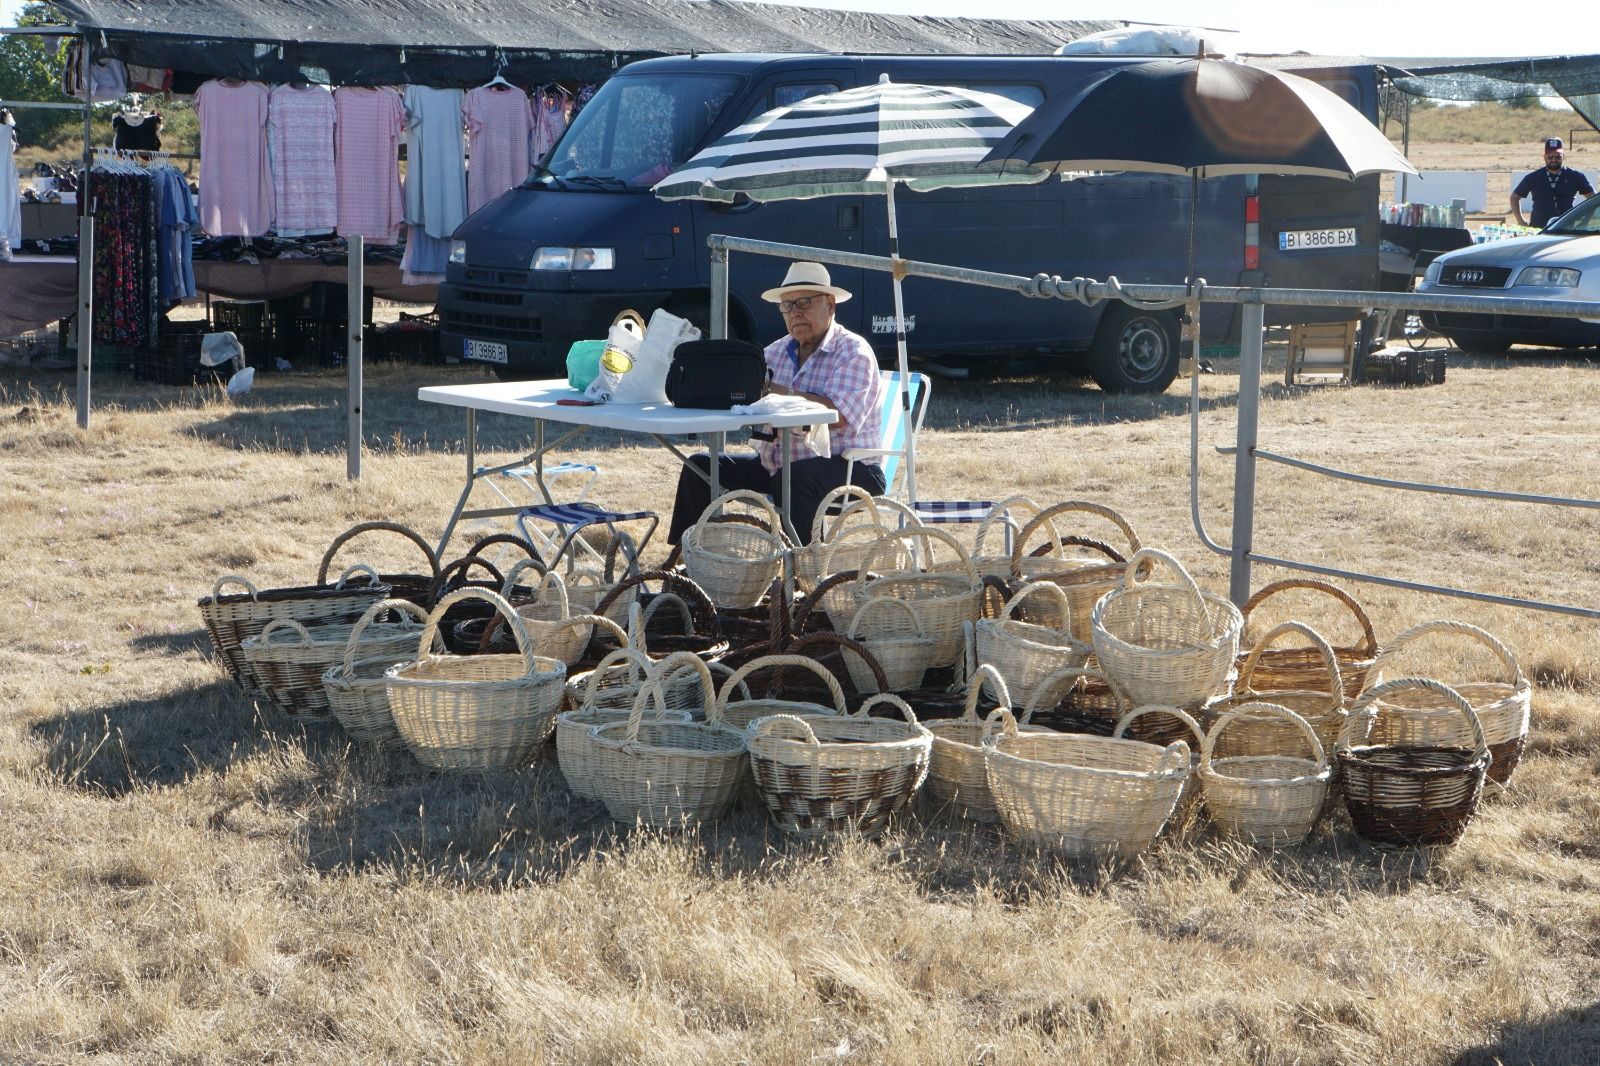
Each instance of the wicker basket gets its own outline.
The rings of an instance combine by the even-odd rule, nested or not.
[[[1086,665],[1058,671],[1040,683],[1029,701],[1023,704],[1025,719],[1059,732],[1111,736],[1117,723],[1131,709],[1131,705],[1113,683],[1094,663],[1092,658]],[[1152,737],[1138,736],[1134,738],[1152,742]]]
[[[1112,555],[1109,560],[1103,552],[1111,549],[1070,552],[1063,550],[1070,539],[1058,536],[1060,516],[1080,513],[1100,518],[1114,526],[1128,543],[1130,556],[1139,552],[1141,544],[1134,530],[1122,516],[1109,508],[1087,501],[1068,501],[1048,507],[1025,526],[1014,542],[1011,560],[1011,578],[1018,582],[1044,580],[1059,585],[1067,595],[1071,608],[1071,623],[1074,639],[1087,643],[1091,641],[1090,622],[1092,609],[1103,595],[1119,586],[1129,565]],[[1041,556],[1030,555],[1028,546],[1041,529],[1049,534],[1048,554]],[[1067,625],[1066,620],[1061,620],[1058,628]]]
[[[1490,753],[1484,728],[1469,701],[1446,685],[1426,679],[1398,679],[1369,688],[1353,709],[1335,754],[1343,773],[1345,803],[1358,836],[1378,847],[1412,847],[1455,843],[1475,813],[1490,764]],[[1418,693],[1427,693],[1431,705],[1449,704],[1470,732],[1472,747],[1372,742],[1392,700],[1398,705],[1413,701]]]
[[[1481,628],[1465,623],[1441,620],[1422,623],[1399,635],[1383,649],[1369,673],[1369,688],[1382,680],[1384,672],[1403,649],[1427,637],[1463,638],[1490,651],[1499,677],[1489,681],[1438,679],[1469,703],[1481,724],[1491,758],[1486,788],[1493,794],[1506,785],[1519,762],[1527,737],[1531,706],[1531,687],[1513,654],[1503,643]],[[1473,734],[1452,701],[1427,688],[1404,689],[1402,698],[1387,697],[1371,738],[1371,743],[1409,746],[1465,748],[1471,746]]]
[[[1011,578],[1011,548],[1020,529],[1044,510],[1035,500],[1023,495],[1012,495],[991,505],[988,514],[978,524],[974,533],[971,560],[980,575],[998,577],[1007,580]],[[998,531],[1010,538],[1001,553],[990,550],[990,538]],[[1049,529],[1053,537],[1055,533],[1053,524]]]
[[[446,595],[429,615],[415,661],[398,664],[386,671],[388,701],[396,724],[408,747],[421,763],[433,769],[460,770],[508,769],[523,766],[550,736],[562,699],[566,668],[560,661],[533,655],[521,620],[497,592],[467,587]],[[520,651],[514,655],[428,654],[441,619],[455,603],[474,598],[486,600],[508,619]]]
[[[398,749],[405,746],[389,709],[385,673],[389,667],[412,659],[416,650],[415,641],[409,641],[403,653],[373,656],[362,638],[366,627],[375,619],[390,610],[404,613],[426,625],[427,613],[411,601],[402,599],[387,599],[376,604],[367,611],[351,630],[340,661],[325,671],[321,679],[329,709],[349,737],[357,743],[379,749]],[[434,646],[442,651],[442,640]]]
[[[871,697],[856,714],[840,716],[770,716],[754,722],[746,732],[755,789],[780,827],[786,832],[806,838],[848,833],[874,836],[907,804],[926,778],[933,736],[918,722],[910,707],[893,695],[882,694]],[[869,716],[870,707],[881,703],[899,709],[905,720]]]
[[[988,687],[997,704],[991,719],[1002,713],[1010,718],[1011,699],[1002,677],[991,667],[980,665],[970,677],[963,715],[957,718],[925,723],[934,738],[927,790],[930,797],[941,806],[949,805],[959,817],[976,822],[995,822],[999,817],[987,778],[982,739],[991,723],[978,717],[977,709],[983,688]],[[1026,714],[1018,730],[1028,734],[1051,732],[1029,724]]]
[[[672,661],[679,664],[660,679],[669,709],[689,711],[691,719],[701,720],[716,697],[715,678],[729,676],[733,672],[719,663],[708,663],[691,653],[674,653],[658,661],[633,648],[619,648],[609,653],[591,670],[570,675],[563,704],[565,711],[589,708],[613,710],[627,714],[644,683],[659,662]],[[713,686],[708,692],[704,684],[704,675],[682,664],[676,656],[692,655],[711,671]]]
[[[1305,590],[1331,598],[1351,613],[1361,630],[1361,640],[1353,645],[1333,647],[1347,700],[1352,701],[1359,696],[1378,651],[1378,644],[1372,623],[1364,609],[1349,593],[1330,583],[1311,579],[1289,579],[1264,586],[1247,601],[1241,612],[1248,629],[1253,612],[1271,597],[1295,590]],[[1312,645],[1300,647],[1275,647],[1261,655],[1255,671],[1255,688],[1261,691],[1301,691],[1319,688],[1328,677],[1322,648]]]
[[[1322,812],[1331,774],[1327,755],[1311,726],[1291,710],[1265,703],[1248,703],[1227,712],[1212,726],[1203,743],[1199,771],[1205,808],[1212,822],[1225,834],[1270,847],[1302,843]],[[1313,754],[1311,759],[1286,754],[1213,757],[1218,738],[1236,719],[1276,713],[1297,723]]]
[[[964,643],[962,624],[981,617],[984,586],[967,553],[953,537],[937,528],[923,526],[887,534],[874,545],[852,588],[852,614],[869,600],[885,595],[905,601],[913,609],[923,634],[935,643],[930,666],[952,666],[961,660]],[[902,544],[923,544],[927,565],[946,567],[953,565],[932,560],[932,546],[938,542],[953,551],[957,571],[889,571],[874,579],[870,575],[874,566]],[[834,616],[836,629],[840,618]]]
[[[229,673],[249,693],[260,692],[260,685],[245,656],[242,645],[245,640],[262,632],[270,621],[286,617],[305,624],[354,623],[370,606],[390,596],[390,585],[379,583],[356,585],[348,583],[353,572],[360,571],[370,579],[377,578],[370,567],[359,564],[342,574],[336,586],[319,585],[260,590],[242,576],[226,575],[217,580],[210,596],[199,599],[198,608],[205,626]],[[225,595],[223,590],[232,585],[242,586],[246,592]]]
[[[621,822],[663,826],[710,820],[720,817],[731,805],[748,772],[748,749],[743,732],[720,723],[717,704],[710,706],[705,722],[644,721],[643,713],[648,702],[659,710],[666,705],[660,684],[652,679],[642,687],[626,721],[591,726],[591,786],[613,819]]]
[[[384,520],[357,524],[336,537],[322,557],[317,574],[317,584],[325,584],[334,559],[344,545],[359,535],[370,532],[386,532],[400,535],[416,546],[428,564],[427,574],[397,573],[381,575],[380,580],[391,587],[393,597],[411,600],[426,610],[432,608],[431,591],[441,572],[440,559],[422,537],[409,527]]]
[[[715,605],[700,586],[683,574],[664,570],[648,570],[632,574],[613,585],[592,613],[615,619],[615,610],[619,604],[630,601],[644,601],[641,590],[646,582],[659,582],[663,593],[670,592],[685,608],[679,617],[687,620],[680,633],[671,630],[671,614],[651,605],[661,594],[654,594],[644,606],[651,613],[634,616],[631,606],[622,612],[622,618],[630,628],[630,642],[636,647],[645,642],[654,654],[666,654],[677,651],[690,651],[710,661],[728,653],[729,644],[720,632]],[[597,651],[602,654],[612,649],[604,647],[602,641],[595,641]],[[636,617],[643,626],[636,634],[633,629]]]
[[[689,577],[702,587],[714,603],[721,607],[745,608],[757,605],[772,582],[780,576],[791,546],[782,528],[781,518],[765,496],[746,490],[738,490],[723,495],[709,504],[697,523],[684,531],[681,541],[684,570]],[[751,504],[760,509],[770,524],[766,529],[741,523],[714,522],[714,518],[735,503]]]
[[[905,601],[891,597],[878,597],[868,600],[857,609],[845,634],[872,652],[887,680],[887,690],[891,692],[919,688],[934,654],[934,642],[924,635],[917,615]],[[846,662],[857,691],[863,693],[877,692],[876,683],[865,661],[846,656]]]
[[[1197,719],[1181,708],[1158,705],[1147,705],[1128,712],[1118,721],[1111,735],[1113,739],[1130,739],[1162,750],[1181,740],[1189,747],[1190,773],[1186,776],[1173,812],[1167,822],[1167,830],[1175,832],[1186,831],[1199,823],[1201,789],[1198,770],[1205,731]]]
[[[1190,748],[1181,740],[1161,749],[1141,742],[1077,734],[1019,734],[1014,720],[1009,720],[984,738],[987,780],[1003,825],[1020,840],[1058,850],[1071,857],[1132,859],[1152,843],[1172,814],[1190,771]]]
[[[593,783],[594,744],[588,730],[591,726],[626,721],[640,689],[651,677],[661,683],[663,694],[673,693],[660,702],[655,720],[687,722],[704,713],[715,702],[715,683],[706,664],[692,653],[675,653],[657,664],[630,649],[621,649],[611,654],[586,683],[586,701],[556,716],[555,738],[559,766],[571,792],[580,798],[598,799]],[[624,704],[617,703],[618,687],[604,688],[601,683],[613,665],[625,662],[637,670],[638,682],[631,687],[632,697]]]
[[[828,566],[835,565],[854,570],[873,541],[887,531],[878,499],[859,486],[847,483],[830,491],[822,497],[814,517],[809,542],[793,549],[795,583],[803,590],[811,589],[832,571]],[[832,559],[836,545],[844,552],[839,559]],[[828,513],[838,507],[836,516]],[[843,547],[847,540],[851,547]]]
[[[1006,601],[999,618],[978,620],[973,627],[973,653],[977,662],[992,665],[1000,673],[1014,697],[1023,705],[1030,703],[1036,690],[1045,679],[1062,670],[1083,666],[1091,653],[1090,645],[1073,639],[1069,621],[1057,626],[1035,624],[1016,617],[1017,608],[1030,598],[1039,597],[1052,601],[1056,618],[1071,619],[1068,598],[1058,585],[1048,582],[1034,582],[1026,585]]]
[[[1242,629],[1242,614],[1228,599],[1202,592],[1176,559],[1156,549],[1142,549],[1130,559],[1122,586],[1101,598],[1091,613],[1092,645],[1101,668],[1134,705],[1153,704],[1199,706],[1226,689]],[[1147,560],[1167,565],[1178,579],[1176,584],[1156,584],[1141,580],[1141,564]]]
[[[1321,635],[1303,623],[1286,621],[1265,634],[1249,653],[1237,679],[1234,694],[1207,703],[1200,717],[1211,724],[1230,710],[1248,703],[1263,702],[1290,709],[1311,726],[1326,752],[1333,750],[1345,723],[1345,695],[1335,651]],[[1235,722],[1225,741],[1219,741],[1217,756],[1270,755],[1297,752],[1303,745],[1297,726],[1279,714],[1247,716]],[[1280,637],[1293,633],[1304,637],[1323,660],[1320,678],[1303,671],[1297,672],[1305,687],[1293,690],[1264,689],[1261,685],[1260,663]],[[1267,676],[1281,678],[1289,675],[1281,674]]]
[[[365,616],[354,625],[326,624],[307,627],[292,619],[276,619],[268,623],[261,633],[244,641],[242,648],[253,672],[270,702],[284,714],[323,716],[330,710],[322,680],[325,673],[343,658],[347,644],[359,641],[358,658],[387,658],[390,664],[411,658],[421,626],[404,623],[368,624]]]
[[[760,657],[737,669],[723,685],[717,697],[718,717],[728,727],[739,729],[745,728],[758,719],[772,715],[811,716],[836,716],[848,713],[845,695],[837,679],[815,659],[803,655],[780,654]],[[793,667],[807,670],[821,680],[826,688],[831,705],[819,702],[776,699],[766,696],[751,697],[747,690],[745,699],[734,699],[736,689],[752,675],[760,671],[782,667]]]

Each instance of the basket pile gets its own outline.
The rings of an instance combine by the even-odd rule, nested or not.
[[[736,490],[711,501],[697,523],[685,530],[680,542],[685,574],[699,585],[719,608],[749,608],[757,605],[775,579],[779,578],[792,546],[783,530],[781,518],[764,495],[746,490]],[[735,503],[749,504],[763,513],[767,526],[714,521]]]
[[[715,684],[707,664],[690,653],[675,653],[657,664],[632,649],[620,649],[608,656],[585,685],[587,700],[556,716],[555,735],[558,763],[570,791],[579,798],[598,799],[593,783],[593,742],[589,735],[589,727],[626,721],[645,682],[656,681],[664,695],[671,690],[677,702],[671,703],[665,698],[658,702],[655,721],[687,722],[705,714],[715,701]],[[639,681],[632,689],[632,698],[625,704],[595,701],[601,692],[599,681],[616,665],[624,663],[633,668]],[[608,695],[613,701],[619,692],[613,687]]]

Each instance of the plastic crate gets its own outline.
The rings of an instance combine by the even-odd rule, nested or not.
[[[336,365],[342,362],[348,346],[343,322],[329,322],[313,318],[296,317],[280,320],[272,348],[276,356],[296,365]]]
[[[133,359],[134,380],[179,386],[225,380],[232,372],[231,364],[218,367],[204,367],[200,362],[203,334],[189,330],[163,333],[155,347],[135,352]]]
[[[440,359],[439,335],[436,328],[399,327],[369,328],[367,335],[366,358],[372,361],[385,361],[415,363],[438,363]]]
[[[211,305],[211,332],[231,331],[237,335],[244,332],[261,333],[268,331],[270,327],[267,303],[259,301],[214,301]]]
[[[340,323],[346,322],[348,315],[347,285],[341,283],[320,281],[313,283],[309,289],[284,299],[292,301],[295,318]],[[372,324],[374,296],[372,289],[366,288],[363,295],[363,324]]]

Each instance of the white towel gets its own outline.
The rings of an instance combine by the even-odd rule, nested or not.
[[[731,408],[732,414],[770,416],[799,413],[831,412],[826,406],[798,396],[769,394],[752,404],[736,405]],[[809,427],[797,428],[788,431],[803,437],[808,447],[821,457],[831,457],[831,442],[828,423],[820,423]]]

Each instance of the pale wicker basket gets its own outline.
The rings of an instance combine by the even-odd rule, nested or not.
[[[612,665],[625,662],[639,670],[640,682],[632,688],[633,700],[638,698],[640,688],[653,677],[661,685],[663,692],[672,691],[679,701],[675,706],[665,698],[658,705],[655,721],[690,722],[698,715],[702,718],[715,700],[715,684],[708,666],[693,653],[677,652],[656,664],[632,649],[620,649],[608,656],[590,680],[602,678]],[[577,797],[592,799],[599,798],[593,786],[595,745],[589,731],[592,726],[626,721],[633,707],[631,698],[625,706],[588,701],[556,716],[555,736],[558,762],[569,789]],[[602,691],[598,684],[590,683],[586,689],[590,697],[599,696]],[[615,698],[616,688],[607,694]]]
[[[829,491],[821,500],[813,520],[810,541],[793,549],[793,562],[796,585],[807,592],[832,571],[827,569],[836,544],[845,552],[840,561],[843,569],[855,569],[872,541],[888,530],[878,499],[859,486],[846,484]],[[845,540],[851,541],[854,550],[842,548]],[[839,513],[829,515],[835,507]]]
[[[746,730],[755,789],[780,827],[786,832],[803,838],[845,834],[877,835],[910,800],[926,778],[933,736],[919,724],[909,705],[891,694],[870,697],[855,714],[840,716],[769,716],[756,721]],[[869,717],[871,708],[884,703],[899,709],[905,720]]]
[[[714,820],[728,811],[748,775],[748,748],[742,731],[727,727],[718,720],[719,706],[712,705],[704,722],[643,721],[646,702],[653,702],[658,711],[666,705],[658,682],[651,680],[640,691],[626,721],[591,726],[591,786],[615,821],[665,826]]]
[[[1292,711],[1266,703],[1251,703],[1230,710],[1212,726],[1203,743],[1199,771],[1206,814],[1222,833],[1265,846],[1284,846],[1302,843],[1322,812],[1332,771],[1325,751],[1310,725]],[[1282,754],[1215,758],[1213,753],[1219,736],[1236,719],[1276,713],[1297,723],[1311,751],[1312,759]]]
[[[1496,678],[1482,682],[1449,676],[1437,679],[1467,701],[1481,724],[1491,758],[1485,790],[1495,795],[1507,784],[1523,753],[1531,715],[1531,686],[1509,648],[1485,630],[1467,623],[1438,620],[1420,624],[1402,633],[1383,648],[1368,675],[1368,689],[1379,684],[1402,650],[1427,638],[1465,641],[1470,650],[1484,649],[1489,651]],[[1382,700],[1383,708],[1370,739],[1375,744],[1467,748],[1473,744],[1472,728],[1451,700],[1434,690],[1419,686]]]
[[[694,525],[685,530],[680,542],[684,569],[689,578],[698,584],[719,608],[749,608],[758,605],[770,585],[780,576],[791,547],[780,517],[765,496],[746,490],[735,490],[711,502]],[[766,529],[740,522],[719,522],[712,520],[737,503],[749,504],[762,512],[768,524]]]
[[[1213,700],[1204,707],[1201,718],[1210,724],[1232,709],[1248,703],[1265,702],[1292,710],[1310,725],[1326,751],[1331,751],[1337,742],[1346,718],[1344,688],[1335,651],[1317,631],[1302,623],[1289,621],[1274,627],[1258,641],[1244,661],[1232,695]],[[1297,726],[1279,714],[1247,716],[1235,722],[1224,742],[1219,740],[1218,756],[1271,755],[1296,752],[1304,746]],[[1281,637],[1297,633],[1321,656],[1322,671],[1318,678],[1305,671],[1293,675],[1305,680],[1306,688],[1291,690],[1261,688],[1259,665]],[[1281,678],[1289,675],[1278,674],[1269,676]]]
[[[789,654],[778,654],[759,657],[740,667],[723,684],[717,697],[718,719],[731,728],[744,729],[759,718],[782,714],[794,716],[841,716],[848,713],[846,698],[838,679],[818,661],[808,656]],[[831,705],[816,702],[773,699],[764,695],[752,696],[746,688],[744,699],[734,699],[736,690],[744,686],[747,679],[758,672],[784,667],[805,669],[824,683]]]
[[[421,626],[403,622],[366,625],[328,624],[304,625],[288,617],[271,620],[260,634],[246,639],[241,646],[248,664],[270,702],[285,714],[322,716],[329,713],[329,705],[322,681],[323,675],[342,658],[347,644],[353,639],[360,641],[359,658],[388,658],[391,663],[411,657]]]
[[[1188,734],[1182,741],[1189,746],[1190,772],[1185,778],[1175,807],[1165,826],[1169,833],[1183,833],[1197,827],[1201,821],[1200,783],[1198,769],[1205,731],[1197,719],[1181,708],[1158,705],[1147,705],[1128,712],[1117,723],[1112,733],[1113,739],[1131,739],[1161,750],[1169,747],[1173,740],[1165,740],[1177,730],[1166,726],[1155,727],[1153,732],[1164,739],[1156,740],[1127,737],[1128,731],[1139,719],[1149,716],[1162,716],[1170,719]]]
[[[1134,705],[1155,704],[1198,707],[1226,690],[1238,646],[1243,619],[1238,608],[1225,598],[1202,592],[1177,560],[1161,550],[1142,549],[1130,559],[1122,586],[1104,595],[1091,612],[1092,644],[1100,666]],[[1142,564],[1148,561],[1166,565],[1177,577],[1177,583],[1161,585],[1140,580]]]
[[[1014,698],[1024,706],[1032,702],[1034,694],[1046,678],[1062,670],[1084,666],[1092,651],[1089,645],[1073,638],[1069,621],[1056,625],[1036,624],[1016,617],[1017,609],[1026,601],[1037,596],[1051,602],[1057,618],[1070,620],[1070,608],[1067,596],[1058,585],[1048,582],[1033,582],[1024,586],[1005,603],[998,618],[977,620],[973,627],[973,654],[977,662],[992,665],[1001,674]]]
[[[905,601],[914,611],[923,634],[935,643],[930,667],[954,666],[961,660],[964,643],[962,625],[981,618],[984,586],[965,549],[951,535],[934,527],[922,526],[888,533],[872,547],[852,587],[852,613],[870,600],[884,595]],[[940,569],[889,571],[872,578],[872,568],[883,558],[905,546],[920,544],[925,548],[921,555],[926,564]],[[954,562],[932,560],[933,545],[937,543],[953,551]]]
[[[999,817],[988,781],[982,739],[993,721],[1011,717],[1011,698],[1002,678],[992,667],[979,665],[968,680],[965,707],[960,718],[924,722],[934,738],[927,788],[927,795],[939,806],[949,806],[959,818],[979,822],[995,822]],[[977,708],[985,686],[998,705],[986,721],[978,716]],[[1027,734],[1052,732],[1028,723],[1025,716],[1019,730]]]
[[[389,709],[385,673],[389,667],[412,658],[417,650],[412,642],[404,653],[369,657],[361,639],[365,627],[382,614],[391,610],[406,614],[425,626],[428,613],[411,601],[397,598],[381,601],[369,608],[349,634],[341,660],[323,673],[322,683],[330,711],[349,737],[359,744],[389,750],[403,748],[404,744]],[[441,639],[435,646],[443,651]]]
[[[1246,602],[1241,611],[1246,626],[1245,637],[1250,634],[1252,616],[1268,599],[1301,590],[1334,600],[1350,613],[1361,630],[1361,638],[1357,644],[1333,646],[1347,702],[1355,700],[1364,688],[1367,675],[1380,649],[1372,622],[1358,601],[1346,591],[1330,583],[1313,579],[1295,578],[1272,583],[1260,589]],[[1255,687],[1262,691],[1300,691],[1318,688],[1326,676],[1324,655],[1321,648],[1308,645],[1295,647],[1274,647],[1259,658],[1255,671]]]
[[[845,635],[867,648],[877,660],[887,681],[888,692],[920,688],[934,653],[934,642],[924,634],[918,616],[904,600],[886,596],[869,599],[857,609]],[[855,656],[845,656],[845,661],[856,690],[861,693],[877,692],[877,683],[866,663]]]
[[[523,624],[509,604],[494,591],[468,587],[446,595],[430,613],[419,644],[418,659],[391,667],[386,673],[388,701],[396,724],[410,751],[427,767],[446,770],[514,769],[526,765],[551,734],[563,694],[566,666],[560,661],[532,654]],[[520,651],[516,654],[484,654],[467,656],[428,653],[441,620],[453,604],[472,597],[488,601],[509,623]]]
[[[1162,748],[1140,742],[1079,734],[1019,734],[1014,721],[1009,721],[984,738],[987,778],[1002,824],[1019,840],[1057,850],[1071,857],[1131,859],[1151,845],[1171,816],[1190,771],[1190,749],[1182,740]]]
[[[1125,559],[1141,549],[1140,540],[1130,524],[1114,510],[1088,501],[1068,501],[1046,508],[1025,526],[1014,542],[1011,560],[1011,579],[1018,582],[1046,580],[1062,587],[1071,605],[1071,622],[1074,639],[1089,644],[1091,612],[1100,598],[1123,582],[1128,564]],[[1113,526],[1128,543],[1127,556],[1121,556],[1113,547],[1079,537],[1061,537],[1062,516],[1082,514],[1101,519]],[[1028,546],[1039,531],[1045,531],[1051,538],[1043,547],[1048,551],[1043,557],[1029,553]],[[1066,540],[1097,546],[1088,550],[1066,551]],[[1045,623],[1056,624],[1055,620],[1041,619]],[[1057,627],[1069,624],[1063,618]]]

